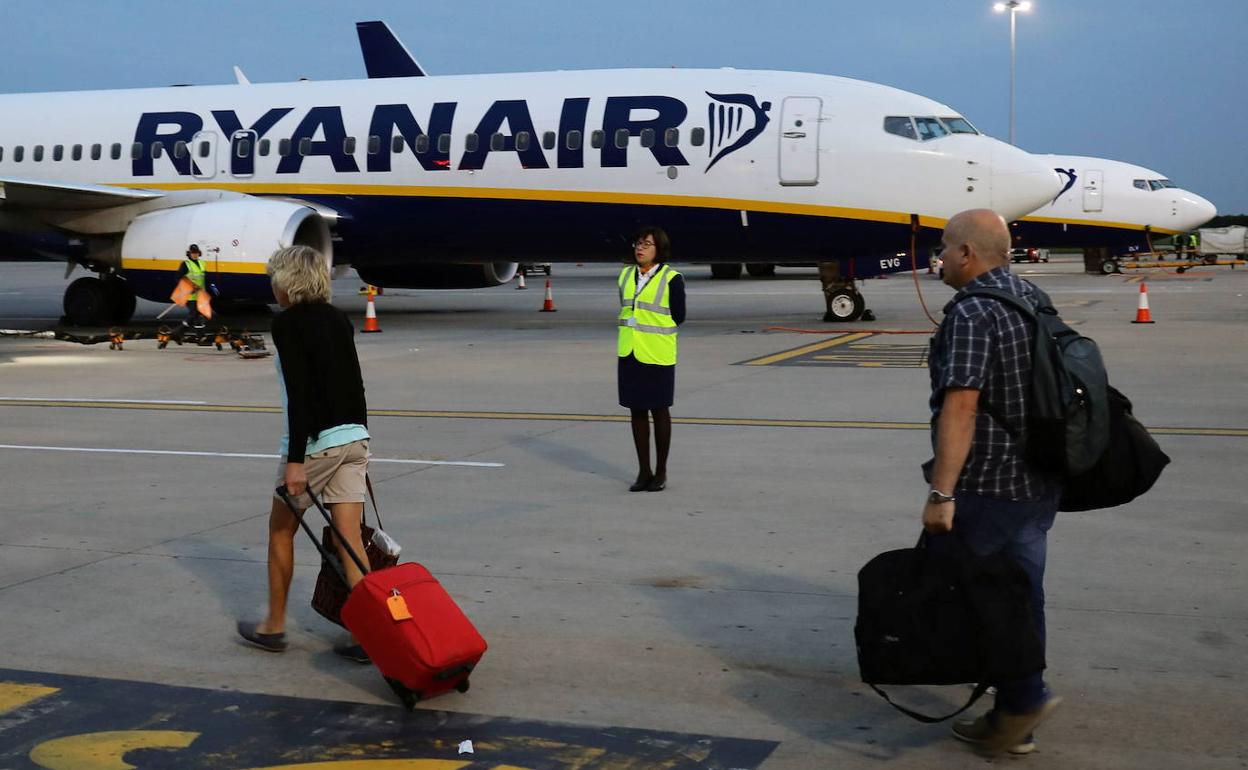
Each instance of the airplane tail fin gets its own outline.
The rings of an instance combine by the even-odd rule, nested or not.
[[[369,78],[421,77],[428,75],[383,20],[356,23],[361,50]]]

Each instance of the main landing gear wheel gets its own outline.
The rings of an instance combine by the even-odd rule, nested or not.
[[[1121,272],[1117,260],[1112,258],[1105,258],[1100,264],[1100,270],[1103,275],[1111,275],[1115,273]]]
[[[102,281],[105,287],[109,303],[111,320],[115,324],[126,324],[131,320],[136,310],[137,300],[135,295],[125,281],[119,278],[110,278]]]
[[[862,316],[865,309],[865,300],[859,292],[846,289],[839,289],[829,294],[828,309],[824,317],[824,322],[849,322],[857,320]]]
[[[752,277],[762,278],[763,277],[771,277],[775,275],[777,267],[773,264],[753,263],[747,263],[745,266],[747,273]]]
[[[83,277],[74,281],[66,288],[63,299],[63,310],[69,323],[76,326],[105,326],[110,324],[113,316],[112,311],[111,292],[101,279],[93,277]]]
[[[742,268],[741,263],[717,263],[711,265],[711,275],[713,279],[737,279],[741,276]]]

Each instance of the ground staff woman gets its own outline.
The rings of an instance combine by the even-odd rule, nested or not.
[[[643,227],[635,236],[633,246],[635,264],[625,267],[619,277],[620,312],[618,318],[618,379],[619,403],[630,410],[633,435],[640,471],[629,491],[662,491],[667,482],[667,462],[671,439],[671,408],[674,398],[675,367],[677,362],[677,326],[683,323],[686,314],[685,289],[682,275],[666,264],[670,257],[670,242],[666,233],[658,227]],[[657,462],[651,471],[649,417],[653,414]]]
[[[285,485],[300,515],[312,504],[305,491],[311,487],[329,507],[338,530],[360,557],[365,553],[360,530],[369,455],[366,404],[352,325],[344,313],[330,304],[330,273],[325,258],[312,248],[298,246],[277,250],[267,264],[274,294],[283,311],[273,319],[271,331],[277,352],[276,363],[282,391],[287,430],[281,445],[277,485]],[[275,495],[270,511],[268,556],[269,605],[267,618],[259,622],[238,622],[238,633],[254,646],[278,653],[287,647],[284,630],[287,599],[293,571],[294,539],[299,526],[295,514]],[[340,542],[336,543],[351,587],[363,577]],[[334,652],[356,660],[368,660],[356,644],[337,647]]]

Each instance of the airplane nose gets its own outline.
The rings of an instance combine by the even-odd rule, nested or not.
[[[1209,200],[1184,190],[1176,202],[1177,228],[1181,231],[1190,231],[1200,227],[1212,219],[1217,215],[1216,207]]]
[[[992,208],[1008,222],[1024,216],[1049,203],[1062,190],[1062,182],[1056,171],[1045,162],[1026,152],[1003,142],[992,140],[994,144],[992,156]]]

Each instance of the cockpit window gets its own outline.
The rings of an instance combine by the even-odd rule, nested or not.
[[[1170,188],[1175,188],[1174,183],[1167,179],[1161,179],[1159,180],[1150,180],[1150,184],[1153,188],[1155,190]]]
[[[941,117],[941,122],[951,134],[976,134],[980,133],[964,118],[959,116]]]
[[[889,116],[884,118],[883,128],[887,133],[897,135],[905,138],[917,140],[918,137],[913,124],[911,118],[907,116]]]
[[[915,117],[914,121],[917,127],[921,142],[945,136],[948,132],[938,119],[931,117]]]
[[[1138,189],[1145,190],[1150,190],[1150,187],[1148,181],[1143,179],[1135,179],[1133,182],[1133,186]]]

